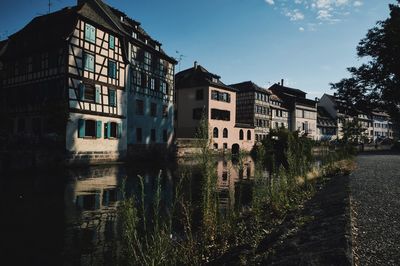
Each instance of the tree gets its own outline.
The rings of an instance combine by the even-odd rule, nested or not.
[[[400,0],[397,0],[398,4],[390,4],[390,17],[383,21],[378,21],[374,27],[368,31],[365,38],[360,41],[357,47],[357,55],[361,58],[365,58],[369,61],[358,67],[347,68],[352,77],[343,79],[336,83],[331,83],[331,88],[337,91],[337,96],[349,106],[351,106],[355,109],[367,112],[378,108],[388,112],[397,126],[400,124]]]

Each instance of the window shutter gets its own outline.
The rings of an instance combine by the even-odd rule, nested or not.
[[[80,83],[79,86],[79,95],[78,95],[80,100],[84,100],[85,99],[84,94],[85,96],[85,85],[82,83]]]
[[[100,194],[96,193],[95,196],[95,206],[94,206],[96,210],[100,208]]]
[[[101,135],[102,127],[102,122],[100,121],[96,121],[96,138],[101,138],[102,134]]]
[[[85,120],[81,119],[79,119],[78,122],[78,138],[83,138],[85,135]]]
[[[111,134],[111,122],[107,122],[107,138],[110,138]]]
[[[120,138],[121,138],[122,134],[122,125],[123,124],[119,123],[117,125],[117,137]]]
[[[109,89],[109,105],[112,106],[116,106],[116,94],[115,90],[111,89]]]
[[[96,85],[95,88],[95,102],[97,103],[101,103],[101,87],[98,85]]]

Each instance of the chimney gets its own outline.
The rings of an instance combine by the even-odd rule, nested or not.
[[[284,86],[284,79],[281,79],[281,86]]]
[[[197,61],[194,61],[194,69],[197,69],[198,63],[197,65]]]

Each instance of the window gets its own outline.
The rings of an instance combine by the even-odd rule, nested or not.
[[[163,130],[163,141],[166,142],[168,141],[168,135],[167,130]]]
[[[136,115],[144,115],[144,102],[141,100],[136,100]]]
[[[96,138],[101,138],[101,131],[102,123],[101,121],[87,120],[79,119],[78,122],[78,137],[81,138],[87,137]]]
[[[213,144],[213,148],[217,150],[218,149],[218,145],[219,144],[215,143]]]
[[[223,138],[228,138],[228,132],[227,128],[224,128],[223,131]]]
[[[85,40],[89,41],[90,42],[95,43],[96,35],[96,31],[95,27],[89,24],[86,24],[85,27]]]
[[[197,108],[193,109],[193,117],[192,115],[193,120],[201,120],[203,113],[203,108]]]
[[[228,102],[229,104],[231,100],[230,98],[230,94],[228,93],[215,90],[212,90],[211,93],[211,99],[219,101]]]
[[[211,119],[215,120],[219,120],[230,121],[230,111],[223,110],[217,109],[211,109]]]
[[[151,129],[151,141],[154,142],[156,141],[156,130],[155,129]]]
[[[228,149],[228,147],[227,143],[223,143],[223,148],[224,150]]]
[[[137,33],[136,32],[132,32],[132,37],[136,39],[137,39]]]
[[[144,54],[144,66],[145,70],[150,71],[151,63],[151,54],[149,52],[145,51]]]
[[[239,139],[242,140],[244,139],[244,134],[242,128],[239,132]]]
[[[136,141],[137,143],[141,143],[142,141],[142,128],[136,128]]]
[[[109,89],[108,92],[109,101],[109,105],[115,107],[116,105],[116,91],[113,89]]]
[[[133,84],[139,86],[143,85],[142,84],[142,77],[141,72],[135,70],[134,72],[133,70]]]
[[[163,117],[166,118],[168,117],[168,107],[169,106],[165,105],[163,107]]]
[[[96,101],[95,100],[96,94],[94,85],[81,83],[79,85],[79,96],[80,100],[84,100],[92,102]]]
[[[247,140],[251,140],[251,131],[249,130],[247,130]]]
[[[116,62],[112,60],[108,60],[108,75],[110,78],[114,78],[114,80],[117,76],[117,67]]]
[[[203,100],[204,98],[204,96],[203,89],[199,89],[197,90],[196,91],[196,100]]]
[[[155,90],[155,80],[156,79],[152,78],[150,80],[150,88],[151,90]]]
[[[218,133],[218,128],[215,127],[213,130],[213,136],[214,138],[218,138],[219,132]]]
[[[104,138],[109,138],[107,139],[114,138],[120,138],[121,132],[121,124],[119,124],[115,122],[106,122],[104,126]]]
[[[157,104],[155,103],[151,103],[151,110],[150,114],[151,112],[151,116],[156,117],[157,115]]]
[[[114,49],[115,47],[115,38],[114,36],[110,34],[109,37],[109,47],[110,49]]]
[[[168,94],[168,90],[167,83],[163,81],[161,82],[160,83],[160,91],[164,94]]]
[[[84,69],[90,71],[94,71],[94,56],[90,54],[86,53],[83,54],[84,65]]]

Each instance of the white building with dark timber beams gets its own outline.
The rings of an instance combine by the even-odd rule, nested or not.
[[[66,152],[69,162],[81,161],[88,162],[121,160],[126,157],[129,143],[139,140],[137,128],[141,127],[143,143],[168,143],[172,143],[173,121],[173,113],[172,109],[174,67],[175,61],[163,53],[159,43],[148,36],[137,22],[128,18],[121,12],[107,5],[102,0],[78,0],[77,5],[35,18],[22,29],[5,40],[0,42],[0,114],[4,119],[6,126],[0,133],[6,135],[10,148],[15,148],[17,143],[24,143],[23,149],[50,149]],[[149,109],[149,115],[140,118],[133,112],[128,112],[128,108],[135,110],[140,109],[139,99],[143,99],[145,108]],[[131,86],[138,82],[137,74],[133,69],[139,69],[142,86]],[[133,62],[133,52],[137,51],[138,67]],[[154,139],[152,129],[157,130]],[[157,105],[154,112],[153,103]],[[164,129],[168,133],[164,137]],[[133,115],[130,120],[127,115]]]

